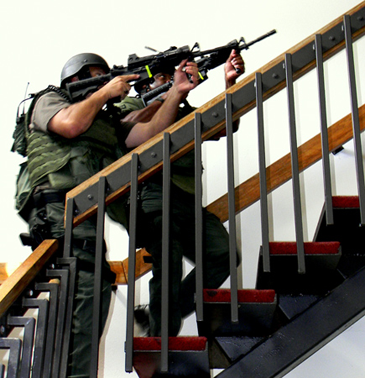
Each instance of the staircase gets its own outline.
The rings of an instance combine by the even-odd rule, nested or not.
[[[239,345],[240,340],[235,340],[236,350],[227,348],[226,353],[230,353],[237,358],[219,377],[276,377],[283,376],[328,342],[365,315],[365,273],[363,255],[361,237],[360,215],[357,197],[333,197],[334,224],[330,226],[325,225],[326,210],[322,212],[314,242],[307,244],[306,253],[308,264],[308,272],[304,275],[299,275],[292,261],[293,243],[274,243],[269,247],[273,264],[271,273],[263,272],[261,263],[258,274],[257,287],[275,290],[278,297],[278,312],[276,322],[276,330],[268,335],[264,340],[260,340],[247,352],[237,357],[237,351],[241,349]],[[310,258],[318,260],[309,266]],[[242,340],[242,345],[246,344],[248,340]]]
[[[203,319],[197,320],[199,336],[171,338],[164,331],[161,338],[134,338],[133,331],[134,281],[151,269],[146,251],[139,251],[131,244],[128,261],[111,263],[118,274],[116,284],[129,284],[127,317],[126,372],[135,370],[141,378],[186,376],[193,377],[210,377],[212,368],[224,369],[218,377],[282,377],[365,314],[365,255],[362,247],[364,216],[364,179],[359,174],[359,195],[348,197],[332,196],[330,185],[326,185],[325,201],[313,242],[303,242],[299,173],[323,158],[325,182],[328,183],[328,155],[353,137],[360,157],[359,133],[365,128],[364,105],[358,109],[355,96],[353,113],[325,130],[299,147],[295,143],[295,136],[291,140],[292,152],[266,168],[264,148],[260,150],[260,172],[207,207],[222,220],[234,223],[235,215],[260,199],[263,237],[259,256],[256,288],[238,290],[235,269],[231,270],[231,289],[196,291],[197,308],[202,308]],[[263,101],[287,86],[290,115],[294,112],[292,82],[316,67],[321,88],[321,64],[346,46],[350,62],[352,41],[365,34],[365,4],[362,3],[273,62],[260,72],[250,76],[170,128],[162,135],[157,136],[69,193],[67,197],[66,232],[67,247],[72,228],[129,191],[133,192],[138,184],[160,169],[167,159],[159,152],[166,139],[171,145],[171,155],[167,157],[173,161],[200,144],[193,136],[198,124],[202,125],[202,141],[223,130],[226,120],[226,109],[231,106],[232,122],[256,106],[258,113],[258,130],[263,127]],[[0,288],[0,349],[8,351],[7,366],[0,365],[0,377],[66,377],[67,355],[72,313],[73,283],[78,262],[59,251],[55,241],[45,241]],[[295,211],[295,241],[270,242],[266,196],[288,180],[292,180]],[[362,172],[362,158],[357,161],[358,172]],[[295,133],[295,122],[291,119],[291,132]],[[31,313],[37,308],[37,323]],[[97,364],[90,376],[97,376]],[[103,192],[99,189],[104,185],[108,188]]]

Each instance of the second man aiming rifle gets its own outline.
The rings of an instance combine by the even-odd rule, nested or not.
[[[171,164],[171,220],[170,227],[171,231],[170,268],[172,272],[169,284],[169,336],[175,336],[179,333],[183,319],[190,315],[195,309],[194,297],[195,291],[195,267],[184,279],[182,261],[183,257],[195,263],[195,204],[194,149]],[[152,255],[153,269],[153,276],[149,282],[150,296],[149,306],[138,306],[135,310],[135,320],[141,325],[145,336],[161,336],[161,294],[162,258],[162,173],[155,175],[140,185],[140,191],[137,220],[137,241],[138,247],[143,247]],[[229,276],[229,237],[225,228],[216,216],[203,209],[203,278],[204,288],[219,288]],[[170,97],[170,89],[146,107],[141,98],[126,97],[119,105],[125,122],[148,122]],[[240,54],[232,50],[224,66],[226,90],[235,84],[237,78],[244,73],[244,62]],[[152,83],[143,88],[144,93],[155,89],[170,81],[174,75],[174,70],[169,67],[162,67],[162,71],[154,75]],[[195,110],[187,101],[186,95],[180,106],[176,121]],[[214,139],[218,139],[225,134],[223,132]],[[238,121],[235,121],[235,131],[238,127]]]

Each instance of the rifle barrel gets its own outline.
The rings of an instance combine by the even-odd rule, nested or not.
[[[250,46],[268,37],[276,33],[276,32],[275,28],[269,32],[248,43],[244,43],[243,45],[239,46],[239,42],[235,41],[235,44],[234,41],[231,42],[226,45],[211,49],[209,50],[201,51],[191,54],[195,57],[207,55],[217,52],[225,50],[230,48],[234,49],[238,49],[240,51],[244,49],[248,49],[249,47]]]
[[[264,35],[263,35],[252,41],[244,45],[248,46],[245,48],[247,48],[252,45],[272,35],[276,33],[276,30],[274,29],[272,30]]]

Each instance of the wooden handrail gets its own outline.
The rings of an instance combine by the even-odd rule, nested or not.
[[[58,242],[56,239],[43,241],[35,251],[12,273],[10,277],[8,277],[0,287],[0,316],[2,316],[11,305],[22,293],[27,286],[36,276],[45,264],[58,249]]]
[[[7,263],[0,263],[0,284],[2,284],[8,277],[7,267]]]
[[[43,242],[17,270],[8,278],[4,282],[0,288],[0,317],[10,305],[35,276],[44,264],[58,248],[57,240],[48,240]],[[69,192],[66,197],[71,199],[98,181],[99,177],[108,175],[129,161],[132,153],[141,153],[161,140],[164,134],[160,133],[133,151]],[[236,214],[259,200],[259,175],[257,174],[235,188],[236,200]],[[287,154],[267,168],[267,188],[270,192],[291,179],[291,167],[290,154]],[[330,151],[335,150],[352,138],[351,115],[348,115],[328,129]],[[319,134],[298,148],[299,170],[302,171],[321,159],[321,147],[320,136]],[[316,34],[324,34],[343,21],[342,15],[329,24],[267,64],[256,72],[264,73],[284,61],[287,53],[293,54],[309,44],[314,42]],[[252,73],[234,86],[211,100],[196,111],[203,114],[220,102],[224,100],[226,93],[234,93],[255,79],[255,73]],[[227,193],[206,207],[210,211],[217,215],[223,223],[228,219],[227,205]],[[127,284],[128,258],[121,262],[111,262],[112,269],[117,275],[116,284]],[[136,272],[137,278],[148,272],[151,268],[151,264],[144,263],[143,257],[149,254],[144,250],[137,251]],[[194,112],[165,130],[172,133],[181,128],[194,118]],[[74,226],[80,223],[97,211],[97,205],[74,218]],[[224,121],[203,133],[203,140],[207,140],[224,128]],[[107,197],[107,205],[128,191],[130,185],[125,185]],[[248,104],[234,113],[233,120],[238,119],[256,106],[255,100]],[[295,73],[293,79],[296,80],[317,66],[314,60]],[[324,53],[323,60],[328,59],[344,48],[345,42],[343,41]],[[264,99],[267,99],[284,88],[287,84],[283,81],[264,93]],[[193,141],[182,148],[171,157],[172,162],[194,148]],[[143,181],[161,168],[161,163],[157,163],[153,168],[139,176],[139,181]],[[359,109],[360,129],[364,130],[365,107],[363,106]],[[364,1],[346,13],[351,16],[365,6]],[[365,34],[365,26],[355,32],[352,37],[354,41]],[[0,283],[6,278],[4,273],[5,267],[0,263]]]
[[[259,174],[256,174],[235,188],[236,210],[237,214],[260,199],[259,183]],[[289,153],[266,168],[267,182],[267,189],[269,193],[291,179],[291,159]],[[351,113],[328,128],[329,149],[331,153],[353,138],[352,123]],[[322,158],[321,139],[320,133],[298,148],[299,172],[303,171]],[[227,193],[206,207],[208,210],[218,216],[222,222],[228,221],[228,211],[227,206],[228,200]],[[359,108],[360,130],[364,132],[365,126],[365,104]]]
[[[78,195],[97,183],[100,177],[109,175],[127,163],[131,160],[132,153],[136,153],[140,154],[160,142],[163,137],[163,133],[160,133],[128,154],[123,157],[67,193],[67,198],[74,198]],[[343,17],[339,17],[329,24],[284,53],[261,68],[258,72],[264,73],[275,67],[285,61],[285,54],[289,53],[293,54],[299,51],[309,44],[314,44],[316,34],[324,34],[343,22]],[[241,81],[202,106],[195,111],[203,114],[224,100],[226,93],[234,93],[255,80],[255,73],[253,73]],[[97,208],[97,203],[84,212],[75,216],[73,221],[75,226],[79,224],[96,212]],[[194,119],[194,112],[165,130],[172,134]],[[126,184],[106,197],[106,204],[109,204],[122,195],[129,191],[129,184]],[[295,71],[293,79],[296,80],[317,66],[314,59],[304,67]],[[225,122],[221,121],[202,135],[203,140],[207,140],[223,129]],[[324,61],[328,59],[344,48],[345,42],[344,40],[326,51],[323,56]],[[284,80],[263,94],[265,100],[286,87],[285,79]],[[186,145],[170,157],[174,161],[194,148],[194,141]],[[255,100],[234,113],[233,117],[234,121],[255,107]],[[153,174],[161,169],[162,163],[157,163],[154,167],[139,176],[139,182],[145,180]],[[365,26],[352,34],[353,40],[359,39],[365,32]],[[364,7],[365,2],[363,2],[346,13],[351,16]]]
[[[109,261],[110,266],[112,271],[117,275],[115,283],[119,285],[128,284],[128,257],[122,261]],[[147,273],[152,269],[152,264],[144,262],[144,257],[149,257],[150,255],[145,249],[141,249],[136,252],[136,261],[135,265],[136,269],[135,274],[136,279],[140,278]]]
[[[256,174],[235,188],[236,213],[239,213],[260,199],[259,174]],[[291,179],[292,175],[290,154],[288,154],[275,162],[266,169],[267,177],[267,189],[269,193]],[[353,138],[351,113],[328,128],[329,150],[334,151]],[[321,138],[320,133],[314,137],[306,142],[298,148],[299,171],[301,172],[322,159]],[[228,221],[228,196],[225,194],[206,207],[208,210],[220,218],[221,222]],[[149,254],[143,249],[137,251],[136,262],[136,279],[151,271],[152,265],[144,262],[143,257]],[[364,132],[365,126],[365,104],[359,108],[360,130]],[[128,259],[124,259],[122,263],[127,272],[128,270]],[[127,284],[127,280],[116,281],[119,284]]]
[[[239,213],[260,199],[259,174],[256,174],[235,188],[236,209],[236,213]],[[267,191],[271,192],[286,182],[291,179],[291,166],[290,153],[275,162],[267,168]],[[329,150],[334,151],[353,138],[351,113],[328,128]],[[320,160],[322,158],[321,143],[321,136],[319,134],[306,142],[298,148],[299,171],[301,172]],[[227,207],[228,199],[227,194],[225,194],[206,207],[208,210],[220,218],[221,222],[227,221],[228,217],[228,211]],[[127,284],[128,270],[128,258],[122,261],[109,261],[112,271],[117,274],[116,280],[115,284]],[[151,270],[152,264],[144,262],[144,257],[149,255],[146,250],[142,249],[136,252],[136,279],[141,277]],[[364,131],[365,127],[365,104],[359,108],[360,131]],[[0,264],[0,282],[6,277],[5,272],[5,264]],[[3,286],[0,287],[0,316],[2,308],[2,294]]]

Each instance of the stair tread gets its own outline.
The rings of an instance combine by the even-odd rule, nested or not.
[[[168,372],[163,372],[162,369],[161,337],[135,337],[133,341],[134,346],[133,365],[136,372],[140,378],[175,377],[210,378],[208,347],[207,338],[200,336],[179,336],[177,337],[169,337],[168,364]]]
[[[334,208],[359,208],[359,197],[357,196],[333,196],[332,199],[332,204]]]
[[[265,290],[253,289],[246,289],[238,290],[238,317],[239,321],[236,323],[232,323],[231,316],[231,289],[205,289],[203,297],[204,301],[204,321],[198,322],[198,331],[200,335],[208,337],[209,341],[212,337],[237,335],[244,336],[260,336],[267,335],[270,331],[275,311],[277,307],[277,299],[275,290],[270,288]]]
[[[238,290],[238,303],[274,303],[276,298],[274,290],[267,290],[247,289]],[[204,302],[213,303],[224,303],[231,302],[231,289],[203,289],[203,298]]]
[[[206,348],[207,341],[206,337],[196,336],[180,336],[176,337],[169,337],[169,351],[204,351]],[[161,351],[161,337],[135,337],[133,346],[135,351]]]
[[[340,242],[336,241],[332,242],[328,241],[326,242],[304,242],[304,249],[305,255],[334,255],[340,253]],[[280,241],[275,242],[269,242],[270,255],[292,255],[297,254],[297,242]]]

